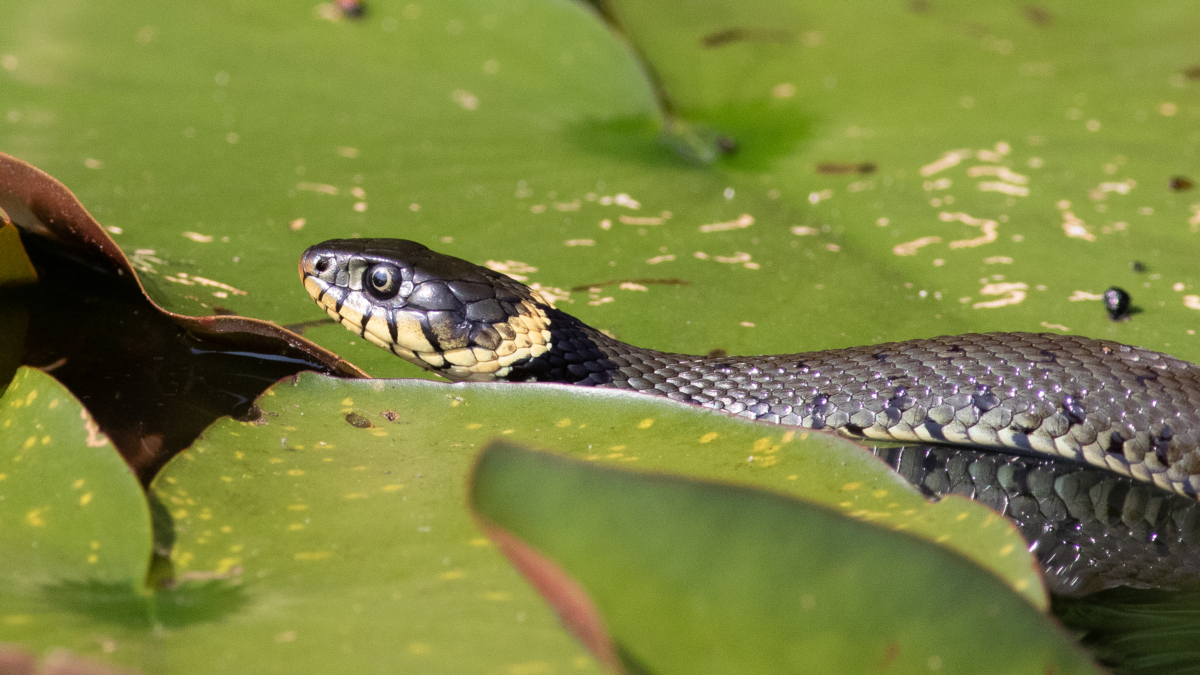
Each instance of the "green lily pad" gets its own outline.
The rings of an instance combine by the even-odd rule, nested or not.
[[[87,629],[124,630],[143,653],[194,664],[187,672],[205,672],[265,660],[297,670],[325,670],[347,662],[403,664],[444,672],[530,667],[593,668],[537,598],[476,528],[465,509],[464,479],[478,449],[495,436],[556,448],[600,464],[654,468],[673,465],[675,470],[835,500],[837,509],[862,519],[941,537],[991,566],[1036,603],[1045,601],[1030,559],[1010,525],[975,504],[957,499],[930,506],[884,466],[847,441],[816,434],[805,440],[782,438],[783,430],[765,438],[761,425],[623,392],[586,391],[583,397],[601,405],[581,405],[574,389],[554,386],[462,386],[413,381],[349,381],[302,373],[295,381],[278,384],[259,400],[262,415],[257,422],[220,421],[163,471],[152,486],[153,502],[161,505],[159,547],[169,555],[171,569],[155,576],[172,581],[152,592],[154,609],[139,612],[145,619],[113,626],[113,617],[96,610],[97,588],[55,593],[51,601],[93,618]],[[598,448],[591,444],[593,429],[603,429],[610,444]],[[153,625],[170,627],[165,637],[149,641]],[[348,628],[330,640],[331,625]],[[172,608],[177,602],[192,607],[191,614]],[[745,453],[760,453],[756,464]]]
[[[509,555],[593,644],[602,660],[624,664],[628,673],[853,673],[878,672],[1101,673],[1053,622],[1006,588],[991,573],[920,539],[868,525],[801,501],[745,488],[604,468],[503,444],[485,450],[473,474],[471,502]]]
[[[150,515],[139,482],[82,406],[61,384],[36,369],[21,367],[0,400],[0,603],[0,641],[21,641],[41,646],[47,644],[99,652],[118,636],[108,633],[97,644],[92,620],[59,601],[68,596],[87,603],[92,611],[113,616],[127,610],[145,612],[144,583],[151,557]]]
[[[1185,187],[1196,165],[1178,150],[1198,98],[1189,68],[1195,4],[1176,0],[1136,14],[1113,0],[1076,7],[1001,7],[978,0],[953,5],[789,2],[603,3],[634,51],[588,9],[568,2],[374,2],[363,21],[340,20],[325,10],[252,1],[217,7],[138,1],[117,14],[81,0],[7,0],[0,90],[6,103],[0,145],[50,171],[73,187],[136,263],[152,297],[164,308],[192,316],[230,310],[288,325],[321,318],[294,278],[294,259],[311,242],[343,236],[404,236],[479,262],[508,263],[544,286],[573,291],[568,310],[637,344],[675,351],[787,352],[973,330],[1063,331],[1112,338],[1200,360],[1200,339],[1194,335],[1197,278],[1186,252],[1196,244],[1198,200]],[[421,375],[332,326],[307,334],[377,375]],[[667,136],[705,147],[714,132],[738,141],[738,151],[701,166],[660,142],[662,112],[646,72],[651,72],[671,103]],[[1142,314],[1111,324],[1094,298],[1112,284],[1129,289]],[[643,292],[619,287],[630,279],[652,280]]]
[[[5,221],[2,210],[0,210],[0,288],[13,287],[33,283],[37,281],[37,275],[20,241],[17,229],[14,225]]]
[[[74,397],[53,378],[34,369],[22,367],[0,399],[0,446],[3,481],[0,485],[0,545],[7,559],[0,572],[6,582],[24,586],[65,579],[140,584],[145,577],[150,551],[130,544],[149,541],[149,514],[137,480]]]

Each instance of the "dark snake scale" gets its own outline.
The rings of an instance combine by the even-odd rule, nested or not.
[[[381,347],[451,380],[555,382],[636,390],[761,421],[834,431],[855,438],[950,444],[1082,461],[1193,498],[1200,492],[1200,366],[1161,353],[1108,341],[1052,334],[1008,333],[968,334],[788,355],[707,357],[666,353],[627,345],[551,306],[534,290],[502,274],[401,239],[330,240],[306,250],[299,269],[307,291],[335,320]]]

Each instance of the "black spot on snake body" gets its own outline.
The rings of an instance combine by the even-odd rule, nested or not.
[[[1074,397],[1068,394],[1064,398],[1063,405],[1063,409],[1070,424],[1083,424],[1086,415],[1086,412],[1080,403],[1075,401]]]
[[[1000,405],[1000,400],[991,390],[989,385],[981,384],[976,387],[975,393],[972,397],[972,404],[982,412],[986,412]]]
[[[818,430],[825,427],[826,416],[833,411],[833,406],[830,406],[828,397],[824,395],[819,395],[814,398],[810,407],[812,419],[812,428]]]
[[[1152,439],[1152,445],[1155,455],[1164,466],[1169,466],[1169,450],[1170,442],[1174,435],[1170,425],[1165,425]]]

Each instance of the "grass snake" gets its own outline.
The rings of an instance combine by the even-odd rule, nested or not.
[[[1007,333],[968,334],[785,355],[707,357],[667,353],[628,345],[551,306],[538,292],[505,275],[399,238],[330,240],[307,249],[299,264],[306,291],[332,318],[363,338],[421,367],[455,381],[536,381],[628,389],[694,404],[759,421],[835,431],[851,438],[956,445],[970,450],[876,449],[904,476],[931,494],[957,492],[985,502],[1014,519],[1039,553],[1054,591],[1082,593],[1118,583],[1174,585],[1200,577],[1200,366],[1161,353],[1109,341],[1057,334]],[[975,450],[998,450],[1026,456],[991,460]],[[1110,574],[1096,572],[1107,565],[1123,568]]]

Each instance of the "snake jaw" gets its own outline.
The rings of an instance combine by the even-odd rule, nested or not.
[[[534,291],[507,277],[463,261],[434,253],[421,245],[405,240],[332,240],[310,248],[301,258],[299,269],[306,291],[331,317],[356,334],[410,362],[452,380],[492,381],[505,378],[517,367],[548,352],[551,338],[548,304]],[[389,281],[384,293],[368,277],[379,268],[386,268],[377,277]]]

